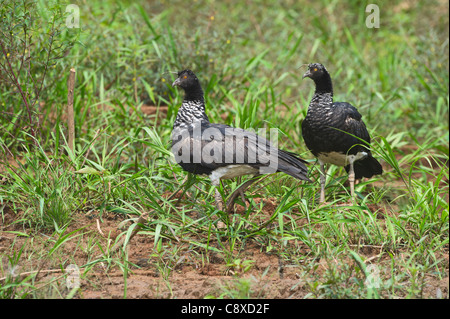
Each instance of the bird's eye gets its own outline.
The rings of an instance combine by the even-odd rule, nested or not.
[[[187,76],[186,75],[182,78],[187,79]]]
[[[315,72],[319,69],[316,68],[315,67],[313,71]]]

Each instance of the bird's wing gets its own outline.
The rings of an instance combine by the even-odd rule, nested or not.
[[[367,144],[370,144],[370,136],[364,123],[362,120],[362,116],[355,107],[348,103],[344,102],[335,102],[334,104],[336,112],[338,112],[341,116],[342,126],[342,130],[351,134],[357,137],[355,144],[364,144],[363,141],[367,142]],[[364,140],[362,141],[358,139]]]
[[[227,125],[221,124],[216,124],[203,121],[180,129],[174,130],[172,134],[172,151],[176,158],[177,162],[190,163],[196,163],[206,168],[213,169],[232,164],[258,164],[257,159],[252,155],[257,154],[256,146],[259,142],[252,142],[257,138],[256,134],[240,129],[233,128]]]
[[[239,128],[234,128],[220,124],[210,124],[210,127],[218,128],[225,136],[223,141],[225,158],[227,160],[227,156],[232,158],[234,164],[242,164],[242,163],[261,168],[264,167],[265,173],[274,173],[278,171],[284,172],[294,177],[305,180],[309,180],[307,177],[307,169],[305,165],[306,161],[299,158],[297,154],[281,150],[274,146],[269,140],[250,131]],[[230,158],[228,158],[229,163]]]
[[[182,162],[187,163],[197,163],[206,168],[210,169],[214,169],[232,164],[244,164],[252,166],[256,168],[267,167],[266,173],[274,173],[279,170],[300,178],[306,179],[307,169],[302,160],[290,153],[282,151],[275,147],[266,139],[253,132],[238,128],[234,128],[227,125],[202,122],[181,130],[174,130],[172,149],[178,163]]]
[[[217,130],[223,135],[222,140],[218,139],[216,141],[208,140],[209,143],[213,142],[222,143],[223,147],[224,159],[227,163],[238,164],[253,164],[257,166],[268,162],[269,158],[268,157],[271,153],[274,154],[278,150],[273,147],[269,141],[253,132],[239,128],[235,128],[221,124],[213,124],[211,123],[208,129]]]

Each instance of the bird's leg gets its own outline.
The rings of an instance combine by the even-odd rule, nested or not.
[[[320,195],[320,203],[324,203],[325,201],[325,187],[326,179],[325,164],[319,160],[321,172],[320,177],[321,190]]]
[[[223,210],[223,203],[221,195],[217,188],[215,190],[215,200],[216,208],[219,210]]]
[[[223,210],[223,202],[222,197],[218,189],[218,188],[220,184],[220,179],[216,180],[214,180],[212,181],[212,185],[215,186],[215,204],[217,209],[219,210]]]
[[[242,202],[243,200],[244,205],[246,205],[246,200],[244,191],[241,189],[239,192],[239,193],[241,197]]]
[[[234,205],[234,201],[239,194],[240,194],[242,199],[245,205],[245,195],[244,193],[247,188],[256,181],[260,179],[263,175],[257,175],[250,180],[246,182],[243,184],[231,194],[227,202],[227,212],[230,213],[233,209]]]
[[[354,162],[352,159],[350,162],[349,176],[349,180],[351,193],[352,200],[355,199],[355,189],[354,191],[355,179],[354,166]]]

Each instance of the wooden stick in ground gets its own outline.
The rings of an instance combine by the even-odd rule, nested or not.
[[[74,96],[75,78],[76,72],[74,68],[71,68],[70,71],[68,82],[68,103],[67,110],[68,132],[68,141],[69,147],[73,153],[74,147],[75,132],[74,123],[74,111],[73,106],[74,100]]]
[[[32,274],[37,273],[60,273],[64,271],[65,270],[59,269],[51,269],[47,270],[36,270],[20,273],[15,276],[23,276]],[[0,281],[3,281],[7,279],[9,277],[7,276],[0,278]]]

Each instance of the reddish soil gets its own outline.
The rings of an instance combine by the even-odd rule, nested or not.
[[[127,279],[127,298],[203,298],[208,295],[219,297],[226,286],[233,290],[241,279],[249,279],[252,287],[251,297],[270,298],[302,298],[307,293],[299,284],[299,275],[296,268],[289,265],[283,266],[280,273],[280,260],[276,255],[262,252],[256,243],[249,241],[245,251],[240,254],[242,260],[248,259],[254,261],[250,271],[241,274],[239,269],[229,269],[223,257],[212,251],[209,256],[210,264],[202,265],[198,254],[187,250],[187,244],[180,244],[182,262],[175,264],[166,281],[157,266],[155,257],[150,256],[155,252],[153,236],[137,233],[128,246],[128,260],[135,265],[130,267]],[[114,240],[121,232],[117,227],[121,220],[118,216],[110,213],[103,215],[103,222],[97,226],[97,220],[78,213],[75,220],[65,232],[65,234],[85,226],[82,232],[88,235],[79,240],[72,239],[63,244],[52,260],[43,259],[32,262],[26,258],[21,264],[20,273],[26,273],[41,269],[36,281],[43,283],[58,277],[62,288],[64,281],[58,269],[57,261],[82,265],[97,257],[100,250],[95,248],[89,259],[86,252],[89,238],[94,237],[104,243],[109,239]],[[98,263],[83,277],[80,298],[122,298],[124,293],[124,274],[117,267],[107,270],[106,262]],[[35,239],[33,250],[36,255],[40,255],[40,250],[49,250],[57,236],[50,238],[51,234],[33,234],[32,229],[24,229],[23,225],[15,222],[21,219],[6,207],[1,228],[2,231],[13,231],[29,233]],[[29,242],[31,238],[19,237],[12,233],[2,232],[0,239],[0,252],[7,250],[15,240],[14,248],[21,247],[23,243]],[[2,260],[4,265],[8,264],[7,260]],[[269,201],[268,208],[273,207]],[[66,260],[69,255],[71,261]],[[5,275],[0,273],[0,277]]]
[[[132,264],[126,279],[127,290],[127,298],[171,298],[196,299],[208,296],[220,297],[227,290],[239,291],[244,279],[250,282],[251,292],[245,295],[254,298],[304,298],[310,291],[307,283],[309,278],[319,278],[330,266],[330,260],[315,260],[314,256],[305,260],[313,261],[316,267],[305,272],[305,267],[284,262],[275,254],[265,253],[254,239],[248,241],[244,251],[239,252],[240,259],[254,261],[248,272],[228,267],[224,257],[210,250],[208,264],[202,264],[202,260],[198,253],[188,249],[188,244],[178,244],[178,260],[172,264],[170,274],[160,273],[170,269],[158,267],[154,246],[154,236],[138,233],[130,242],[127,249],[128,259]],[[47,256],[49,249],[54,246],[57,235],[35,233],[20,223],[20,217],[6,207],[3,214],[4,218],[0,230],[30,233],[30,238],[18,237],[13,233],[2,232],[0,238],[0,253],[10,248],[13,241],[16,249],[33,240],[32,251],[24,251],[19,273],[41,270],[34,281],[37,286],[42,286],[49,282],[57,283],[60,294],[68,293],[61,269],[71,263],[83,265],[98,258],[100,251],[96,245],[92,245],[92,238],[96,238],[104,248],[109,240],[113,240],[122,232],[117,228],[123,217],[108,213],[103,215],[103,222],[97,224],[97,218],[79,213],[64,234],[85,227],[82,231],[85,235],[67,241],[49,258],[40,256]],[[75,298],[123,298],[125,282],[124,273],[112,262],[109,268],[107,260],[94,265],[86,274],[81,276],[81,292]],[[425,297],[434,299],[439,288],[444,298],[448,298],[448,277],[440,280],[435,276],[431,275],[426,278]],[[359,253],[366,258],[375,258],[381,251],[375,247],[361,247]],[[268,218],[274,208],[275,201],[268,199],[264,210]],[[306,245],[297,248],[300,254],[307,256],[310,251]],[[111,255],[111,259],[121,260],[119,251]],[[28,255],[34,255],[37,260],[32,260]],[[3,265],[8,265],[7,260],[2,260]],[[445,257],[448,265],[448,252]],[[386,255],[386,263],[390,262]],[[348,263],[353,263],[349,257]]]
[[[304,298],[311,290],[308,285],[308,278],[318,279],[330,266],[330,260],[317,260],[306,245],[295,247],[297,253],[305,257],[305,264],[309,262],[317,266],[311,269],[302,265],[284,261],[275,253],[268,252],[255,240],[247,240],[244,251],[239,252],[240,261],[252,261],[250,269],[245,271],[227,266],[226,258],[210,249],[208,253],[209,262],[205,262],[205,257],[190,248],[188,244],[173,242],[170,247],[177,247],[176,260],[170,260],[171,251],[159,259],[155,250],[154,237],[148,234],[138,233],[127,246],[128,261],[132,263],[126,278],[126,298],[203,298],[207,296],[230,297],[226,292],[245,290],[245,281],[250,282],[250,292],[243,295],[255,298]],[[51,281],[60,293],[49,294],[56,298],[68,293],[61,269],[69,264],[84,265],[97,259],[100,253],[99,245],[103,248],[113,244],[115,239],[123,230],[117,229],[124,216],[111,213],[104,214],[101,222],[96,223],[98,219],[96,214],[77,213],[69,227],[63,234],[83,228],[79,233],[72,234],[73,238],[67,241],[48,258],[48,252],[55,245],[58,235],[38,232],[24,224],[23,213],[16,214],[4,203],[3,212],[0,216],[0,252],[7,256],[13,245],[16,252],[25,244],[17,272],[26,275],[39,269],[34,283],[37,287],[44,286]],[[110,266],[107,260],[97,263],[81,277],[81,291],[75,298],[123,298],[124,294],[125,280],[124,273],[117,264],[123,260],[119,249],[110,256]],[[427,274],[425,280],[424,298],[434,298],[438,295],[448,299],[449,277],[441,279],[433,274]],[[261,199],[255,198],[256,202],[264,201],[262,218],[268,220],[277,206],[276,199]],[[360,247],[359,253],[366,258],[375,258],[381,251],[376,247]],[[379,211],[378,219],[394,213],[376,205],[369,205],[371,211]],[[5,270],[8,260],[4,258],[0,261],[4,268],[0,270],[0,281],[5,275]],[[424,159],[422,163],[436,170],[437,164]],[[38,289],[37,297],[48,297],[49,293]],[[445,252],[442,257],[449,266],[448,245]],[[244,207],[236,206],[236,213],[240,214],[244,213]],[[305,219],[296,221],[300,227],[308,222]],[[13,232],[27,233],[29,237],[18,236]],[[390,263],[389,255],[385,253],[384,262]],[[405,188],[401,181],[397,181],[399,188]],[[146,112],[151,115],[154,110],[150,107]],[[164,263],[172,265],[169,267],[161,267]],[[17,167],[17,163],[11,161],[10,164]]]

